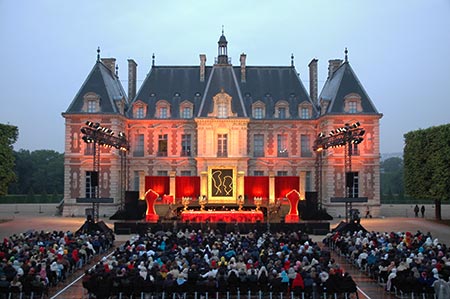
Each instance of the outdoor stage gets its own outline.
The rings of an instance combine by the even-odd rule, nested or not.
[[[228,211],[186,211],[181,211],[181,222],[198,222],[202,223],[207,222],[224,222],[228,223],[241,222],[249,223],[264,222],[264,216],[262,212],[253,210],[251,211],[238,211],[234,210]]]
[[[211,229],[218,230],[223,233],[234,232],[247,233],[254,230],[263,231],[282,231],[287,232],[300,230],[305,233],[317,235],[326,235],[330,230],[330,225],[329,221],[323,220],[299,220],[295,222],[286,223],[285,219],[290,207],[285,205],[278,210],[271,211],[264,207],[257,211],[255,205],[244,205],[240,211],[238,206],[209,205],[208,209],[201,211],[200,206],[194,205],[190,206],[186,211],[182,205],[159,204],[155,206],[155,213],[160,216],[156,221],[136,220],[130,220],[116,221],[114,224],[114,232],[117,234],[144,234],[148,232],[167,231],[175,232],[181,229],[191,229],[206,231]]]
[[[234,232],[247,233],[252,230],[289,231],[301,231],[309,234],[324,235],[330,231],[330,223],[325,220],[305,220],[301,218],[298,208],[298,192],[289,192],[284,201],[280,201],[275,205],[260,205],[256,206],[254,202],[239,204],[222,204],[212,203],[206,204],[195,202],[189,202],[189,205],[177,203],[175,201],[163,198],[160,202],[157,193],[149,192],[146,201],[140,201],[146,209],[144,219],[135,221],[130,219],[142,219],[140,218],[130,218],[139,214],[134,212],[127,218],[114,218],[118,219],[129,219],[122,222],[115,222],[114,227],[115,234],[130,234],[134,233],[143,234],[150,231],[155,232],[160,230],[173,232],[182,229],[218,230],[223,233],[228,232]],[[144,209],[136,208],[136,210],[142,211]],[[312,214],[312,209],[307,212]]]

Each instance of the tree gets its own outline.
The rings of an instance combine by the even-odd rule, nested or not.
[[[4,124],[0,124],[0,195],[5,195],[8,189],[8,185],[16,179],[14,171],[14,165],[13,144],[17,141],[18,133],[18,127]]]
[[[439,126],[409,132],[404,135],[405,139],[404,157],[405,171],[405,186],[407,194],[417,198],[434,199],[436,206],[436,218],[441,220],[441,201],[450,198],[450,124]]]
[[[381,166],[382,170],[381,175],[381,191],[382,195],[386,195],[388,198],[396,196],[398,198],[403,198],[404,190],[403,176],[404,168],[403,163],[403,159],[398,157],[393,157],[385,160],[381,162]]]
[[[31,189],[33,193],[40,194],[51,194],[56,193],[63,194],[64,166],[64,155],[52,150],[37,150],[32,152],[22,149],[15,153],[16,161],[15,171],[17,178],[17,182],[10,185],[9,192],[13,194],[29,194]]]

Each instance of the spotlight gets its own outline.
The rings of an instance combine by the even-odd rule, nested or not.
[[[85,124],[90,127],[93,127],[94,123],[90,121],[86,121],[86,123]]]

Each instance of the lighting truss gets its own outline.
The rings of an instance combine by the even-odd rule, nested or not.
[[[331,148],[343,147],[349,144],[359,144],[364,140],[363,135],[365,134],[365,130],[360,127],[360,122],[355,122],[353,125],[346,124],[342,127],[336,129],[329,132],[328,136],[322,132],[318,135],[313,147],[313,151],[319,152],[326,149]]]
[[[100,151],[98,147],[102,146],[106,148],[115,148],[119,150],[119,154],[121,158],[121,194],[123,198],[124,188],[126,180],[125,167],[126,169],[126,153],[129,151],[130,147],[125,134],[119,131],[118,136],[114,136],[113,130],[102,126],[97,122],[86,121],[85,126],[80,129],[83,134],[82,139],[87,143],[93,143],[93,172],[98,174],[100,170]],[[92,203],[94,221],[97,222],[99,218],[99,204],[101,200],[99,197],[99,188],[97,184],[92,198],[90,200]]]
[[[345,160],[344,169],[345,174],[351,172],[351,161],[353,153],[351,144],[360,144],[364,139],[365,130],[361,128],[359,122],[356,122],[351,125],[347,123],[342,127],[330,131],[327,135],[322,132],[318,134],[313,146],[313,150],[317,153],[316,158],[316,184],[318,189],[319,207],[322,208],[322,155],[321,151],[332,148],[344,147]],[[346,187],[346,196],[349,197],[349,192]],[[347,218],[347,211],[346,216]]]
[[[110,129],[102,126],[98,123],[94,123],[88,120],[86,123],[87,126],[81,128],[81,132],[85,135],[81,138],[87,143],[91,143],[95,142],[99,145],[107,148],[111,148],[113,147],[122,151],[128,151],[130,147],[125,135],[122,131],[117,135],[119,136],[114,136],[114,132]]]

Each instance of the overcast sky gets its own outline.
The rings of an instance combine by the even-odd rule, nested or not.
[[[241,0],[215,1],[91,1],[0,0],[0,123],[15,125],[19,128],[19,138],[13,148],[31,150],[48,149],[64,152],[64,118],[60,115],[67,109],[95,63],[97,46],[101,48],[101,57],[116,57],[123,86],[127,91],[127,59],[132,58],[138,63],[138,82],[142,83],[151,66],[152,52],[156,54],[156,65],[199,65],[199,53],[207,54],[207,65],[212,65],[217,54],[217,43],[223,24],[228,44],[228,54],[235,65],[239,64],[239,53],[247,53],[247,65],[289,66],[291,53],[295,55],[295,65],[305,86],[309,91],[308,64],[313,58],[319,59],[319,91],[326,79],[329,59],[344,58],[344,48],[348,47],[350,63],[379,112],[384,113],[381,122],[381,153],[403,152],[403,135],[409,131],[450,123],[450,1],[446,0],[302,1],[245,1]]]

